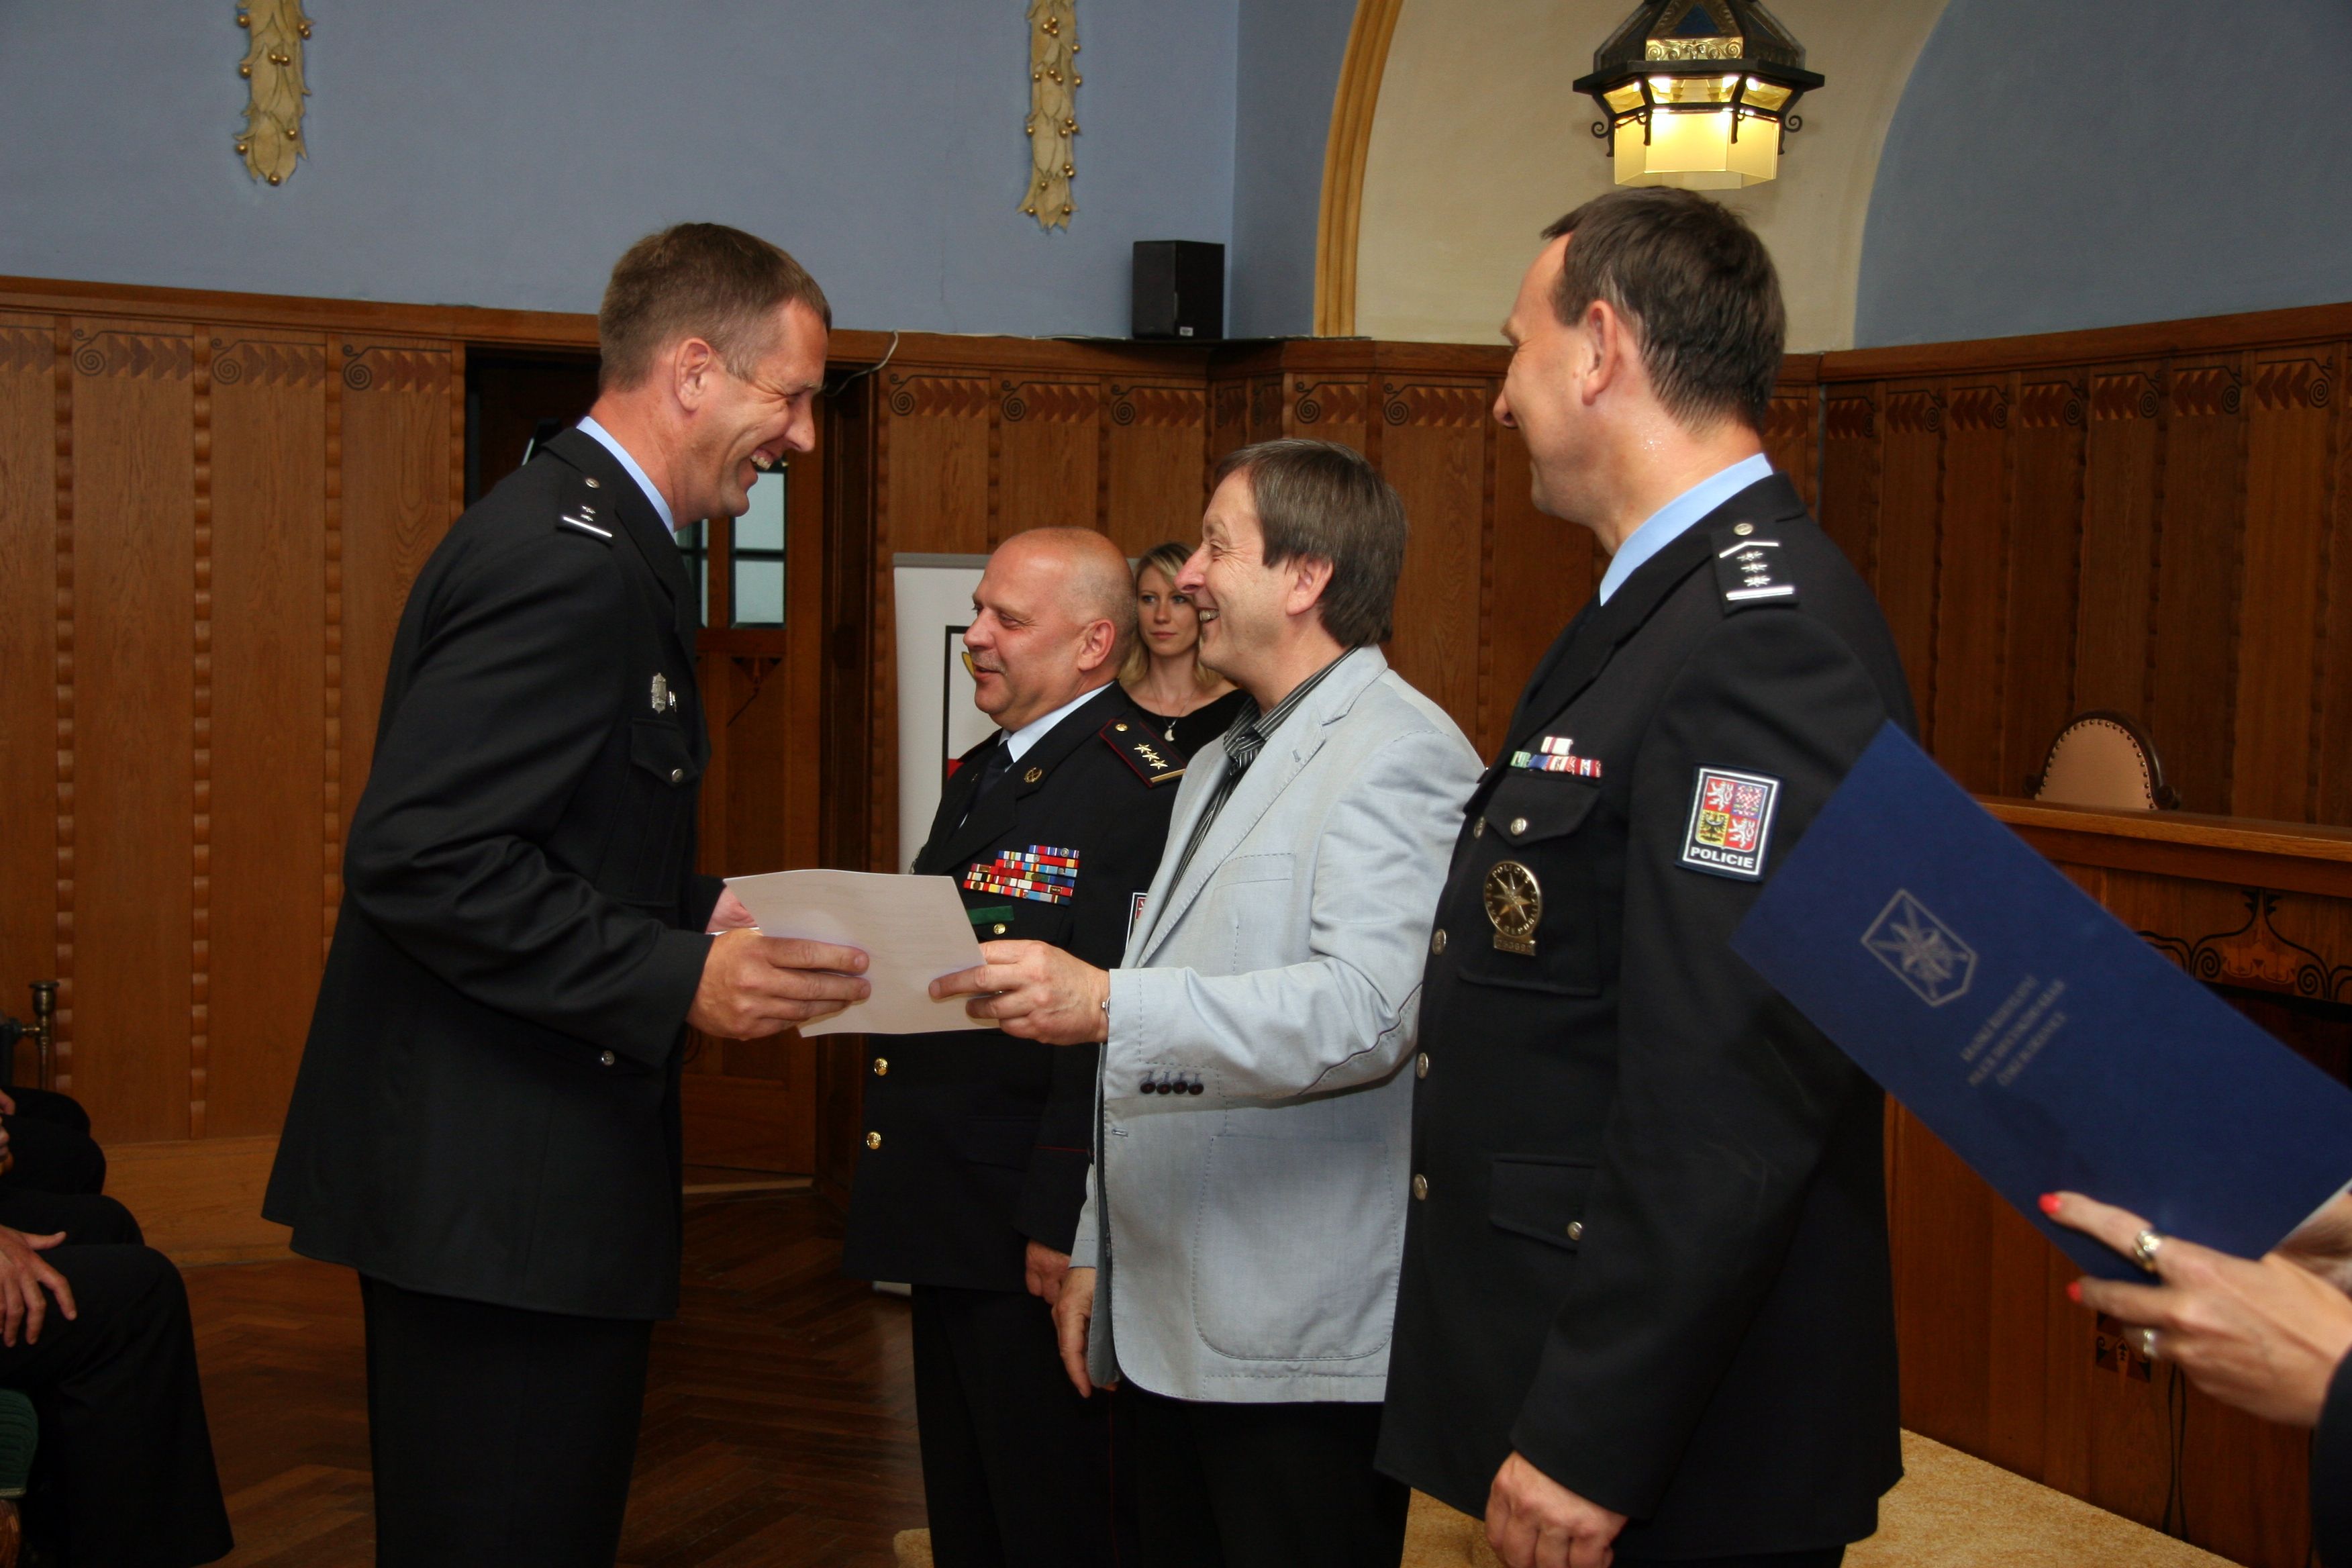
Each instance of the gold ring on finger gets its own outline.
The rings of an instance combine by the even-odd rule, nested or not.
[[[2151,1228],[2142,1228],[2134,1238],[2130,1254],[2132,1259],[2143,1271],[2152,1274],[2158,1273],[2158,1258],[2166,1239]]]

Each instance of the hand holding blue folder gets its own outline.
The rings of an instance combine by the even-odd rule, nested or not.
[[[2143,1214],[2158,1231],[2249,1258],[2265,1253],[2352,1183],[2352,1092],[2263,1032],[2154,951],[1990,815],[1891,723],[1878,736],[1773,877],[1735,936],[1732,948],[2075,1261],[2095,1275],[2129,1278],[2133,1266],[2084,1235],[2049,1223],[2036,1205],[2042,1193],[2072,1189]]]

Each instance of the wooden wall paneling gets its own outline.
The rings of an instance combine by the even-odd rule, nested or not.
[[[2036,1479],[2044,1472],[2047,1439],[2049,1310],[2046,1299],[2048,1258],[2053,1248],[2030,1223],[1980,1183],[1989,1245],[1985,1261],[1986,1292],[1983,1303],[1987,1375],[1985,1446],[1980,1457]]]
[[[1876,585],[1880,499],[1881,427],[1877,387],[1863,385],[1825,389],[1822,397],[1819,518],[1824,529],[1866,580]]]
[[[2144,723],[2147,718],[2154,618],[2158,520],[2164,458],[2160,363],[2151,362],[2095,369],[2089,374],[2089,420],[2084,437],[2084,511],[2074,710],[2107,710],[2123,711]]]
[[[2170,364],[2164,384],[2165,455],[2158,517],[2147,728],[2186,810],[2229,813],[2236,700],[2235,648],[2243,549],[2246,420],[2243,408],[2243,355]]]
[[[2011,518],[2006,562],[2008,605],[2000,776],[1985,787],[2000,795],[2026,795],[2028,776],[2038,773],[2047,747],[2073,711],[2084,512],[2085,397],[2077,380],[2021,378],[2010,435]]]
[[[1947,393],[1934,598],[1934,739],[1938,761],[1973,790],[2000,792],[2005,781],[2002,754],[2009,581],[2012,381],[1956,383]]]
[[[1405,679],[1445,710],[1467,734],[1479,731],[1483,564],[1488,551],[1487,408],[1494,391],[1486,382],[1384,381],[1381,384],[1381,468],[1403,500],[1408,527],[1404,563],[1396,600],[1387,658]]]
[[[1270,439],[1278,435],[1329,441],[1353,447],[1380,462],[1373,440],[1373,400],[1369,376],[1360,374],[1320,372],[1311,374],[1295,374],[1290,377],[1282,430],[1261,436],[1254,428],[1253,440]]]
[[[2330,631],[2317,650],[2319,693],[2315,712],[2314,822],[2352,824],[2352,636],[2334,632],[2333,621],[2352,612],[2352,434],[2339,415],[2329,467],[2329,520],[2320,620]],[[2332,389],[2335,403],[2343,401],[2341,386]],[[2352,349],[2338,348],[2339,354],[2352,353]]]
[[[1099,491],[1104,472],[1098,426],[1104,416],[1102,384],[1095,378],[1031,379],[1008,375],[999,379],[992,425],[995,461],[988,539],[990,548],[1012,534],[1040,526],[1097,527],[1101,514]]]
[[[1489,582],[1486,608],[1488,672],[1483,686],[1479,723],[1469,731],[1483,755],[1491,757],[1506,739],[1504,731],[1520,693],[1543,655],[1591,595],[1605,564],[1591,531],[1538,511],[1532,500],[1530,467],[1525,441],[1517,431],[1493,426],[1489,442],[1493,466]]]
[[[1762,437],[1765,449],[1776,469],[1788,477],[1810,508],[1819,509],[1818,460],[1820,443],[1820,396],[1815,387],[1808,385],[1777,394],[1768,405]]]
[[[1211,447],[1209,394],[1202,384],[1142,384],[1113,381],[1108,386],[1105,531],[1132,557],[1163,542],[1197,542],[1205,500],[1203,475]],[[1246,406],[1246,388],[1219,386],[1217,395]]]
[[[393,642],[409,587],[454,519],[451,479],[454,463],[462,486],[462,440],[452,440],[452,411],[462,420],[462,383],[452,345],[331,338],[328,374],[340,380],[340,742],[338,790],[344,825],[363,792]]]
[[[51,677],[57,659],[58,492],[58,361],[54,321],[29,313],[0,313],[0,668],[12,673],[7,700],[0,705],[0,819],[12,826],[0,839],[0,1012],[30,1020],[29,983],[54,977],[57,954],[58,720]],[[28,1041],[19,1047],[12,1082],[33,1082],[34,1050]]]
[[[1940,754],[1936,730],[1938,672],[1935,666],[1938,580],[1943,515],[1946,403],[1943,384],[1934,382],[1891,385],[1883,391],[1878,487],[1879,521],[1875,538],[1874,585],[1911,682],[1923,742]]]
[[[1894,1237],[1893,1277],[1897,1319],[1904,1425],[1930,1437],[1979,1457],[1987,1452],[1990,1432],[1991,1345],[1986,1321],[1990,1300],[1992,1217],[1984,1184],[1922,1124],[1898,1107],[1891,1119],[1889,1226]]]
[[[322,837],[289,828],[311,820],[325,790],[325,669],[320,641],[326,623],[326,342],[322,335],[273,338],[225,328],[207,333],[210,365],[211,500],[209,710],[208,855],[208,1068],[200,1102],[204,1135],[275,1133],[303,1046],[320,963],[323,910],[301,893],[319,887],[326,867]]]
[[[74,589],[71,614],[73,715],[70,779],[74,1031],[70,1057],[60,1060],[59,1084],[84,1101],[101,1142],[138,1142],[187,1135],[196,879],[194,763],[190,739],[195,707],[196,350],[188,325],[79,318],[73,322]]]
[[[2333,448],[2337,420],[2332,393],[2342,374],[2336,349],[2333,345],[2254,358],[2247,407],[2242,602],[2238,626],[2235,712],[2229,810],[2241,816],[2306,821],[2316,807],[2319,688],[2328,629],[2325,616]]]

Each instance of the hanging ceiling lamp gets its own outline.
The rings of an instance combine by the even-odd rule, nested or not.
[[[1612,142],[1617,184],[1734,189],[1775,178],[1784,133],[1802,128],[1792,111],[1803,94],[1824,85],[1824,78],[1804,68],[1805,47],[1759,0],[1644,0],[1594,54],[1594,70],[1572,85],[1595,98],[1606,117],[1592,127],[1595,136]]]

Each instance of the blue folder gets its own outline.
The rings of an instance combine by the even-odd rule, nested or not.
[[[2352,1092],[2253,1025],[2152,949],[1989,814],[1892,723],[1885,726],[1764,889],[1732,941],[1736,952],[2076,1262],[2094,1274],[2131,1279],[2134,1266],[2087,1237],[2049,1222],[2036,1205],[2041,1194],[2071,1189],[2145,1215],[2156,1229],[2248,1258],[2265,1253],[2352,1182]]]

